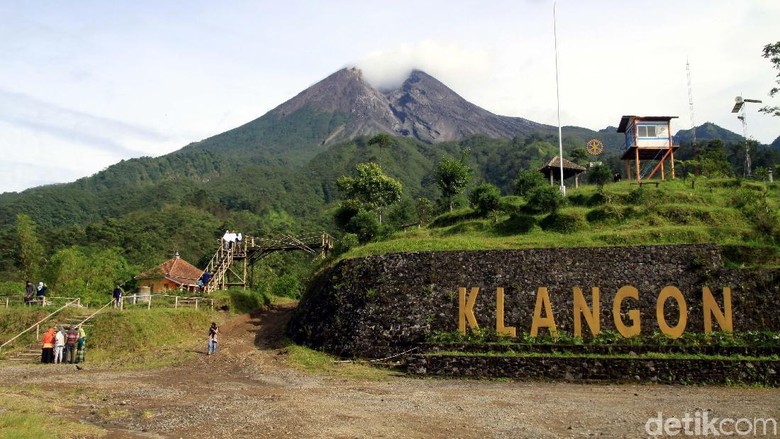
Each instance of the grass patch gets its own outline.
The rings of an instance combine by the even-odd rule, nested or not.
[[[336,357],[298,345],[291,344],[287,346],[287,357],[290,365],[297,369],[314,374],[322,374],[334,377],[369,380],[385,380],[389,378],[391,372],[387,370],[373,367],[363,362],[340,362]]]
[[[198,354],[190,347],[197,343],[203,344],[211,321],[221,322],[224,317],[222,313],[190,309],[154,309],[142,310],[111,311],[98,315],[87,332],[87,341],[86,362],[122,368],[151,368],[178,364],[192,356]]]
[[[71,393],[63,394],[56,392],[44,391],[37,387],[4,389],[0,393],[0,439],[77,438],[100,438],[106,436],[107,431],[95,426],[80,423],[76,421],[72,421],[61,415],[69,410]]]

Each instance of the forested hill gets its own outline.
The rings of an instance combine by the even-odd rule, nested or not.
[[[518,171],[537,168],[558,153],[557,129],[523,119],[496,115],[469,103],[425,72],[414,71],[398,89],[379,91],[363,80],[358,70],[344,69],[332,75],[252,122],[158,158],[146,157],[123,161],[95,174],[72,183],[39,187],[21,193],[0,194],[0,268],[12,273],[19,264],[18,214],[27,215],[36,227],[47,254],[75,245],[117,249],[132,263],[146,265],[167,259],[176,249],[192,261],[211,255],[215,239],[228,227],[259,235],[279,231],[292,232],[315,229],[333,230],[333,208],[338,195],[335,183],[339,176],[352,174],[355,164],[372,160],[380,164],[386,174],[401,181],[405,200],[425,197],[435,201],[440,198],[432,172],[443,156],[462,157],[474,173],[474,184],[490,182],[509,195]],[[598,159],[616,169],[624,168],[618,159],[624,139],[613,126],[597,131],[576,127],[563,127],[564,156],[587,163],[583,148],[588,140],[596,138],[604,142],[606,149]],[[368,140],[377,133],[391,133],[390,144],[383,147]],[[772,157],[757,155],[754,164],[769,163]],[[739,163],[739,148],[731,148],[733,163]],[[678,158],[684,161],[692,155],[681,148]]]

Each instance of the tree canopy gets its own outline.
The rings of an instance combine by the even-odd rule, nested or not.
[[[767,44],[763,49],[763,57],[769,59],[774,69],[780,71],[780,41],[773,44]],[[761,111],[775,116],[780,116],[780,106],[765,106],[759,110]],[[773,87],[769,93],[770,97],[774,97],[780,91],[780,87]],[[775,76],[778,78],[775,82],[780,85],[780,72]]]
[[[463,192],[471,181],[474,172],[465,163],[466,152],[465,152],[459,161],[450,157],[445,155],[441,160],[435,171],[435,178],[443,196],[447,203],[451,212],[453,208],[453,198],[457,195]]]

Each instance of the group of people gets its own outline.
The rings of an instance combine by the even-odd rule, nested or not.
[[[41,363],[51,363],[58,364],[67,362],[72,364],[84,362],[84,355],[86,339],[86,333],[81,325],[74,326],[69,326],[67,330],[61,326],[57,332],[52,325],[44,334],[42,338],[42,346]]]
[[[36,302],[42,306],[46,305],[46,295],[48,291],[48,288],[44,282],[40,281],[36,287],[30,280],[27,280],[26,283],[24,300],[26,305],[31,305]]]
[[[241,232],[236,233],[235,231],[227,230],[226,231],[222,238],[223,247],[225,250],[232,249],[236,245],[240,246],[243,239],[243,237]]]

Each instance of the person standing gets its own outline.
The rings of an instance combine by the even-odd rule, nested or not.
[[[36,289],[35,287],[30,280],[27,280],[26,283],[25,294],[24,301],[26,305],[31,305],[34,300],[36,293]]]
[[[54,354],[54,363],[57,364],[62,363],[64,346],[65,344],[65,337],[64,330],[61,326],[55,335]]]
[[[217,324],[213,321],[209,329],[208,338],[208,351],[207,355],[211,355],[216,353],[217,345],[217,341],[219,330]]]
[[[47,287],[45,283],[41,281],[38,285],[37,288],[37,297],[38,301],[41,306],[45,306],[46,305],[46,301]]]
[[[48,364],[53,362],[54,358],[54,353],[55,333],[55,329],[52,325],[43,335],[42,338],[42,348],[41,363]]]
[[[75,360],[75,350],[76,344],[78,337],[78,331],[70,325],[65,338],[65,360],[69,363],[73,364]]]
[[[117,283],[114,290],[112,295],[114,303],[114,308],[118,308],[122,309],[122,303],[123,291],[118,283]]]
[[[78,328],[77,350],[76,357],[76,363],[83,363],[85,360],[85,352],[86,334],[83,325],[79,324],[77,328]]]

